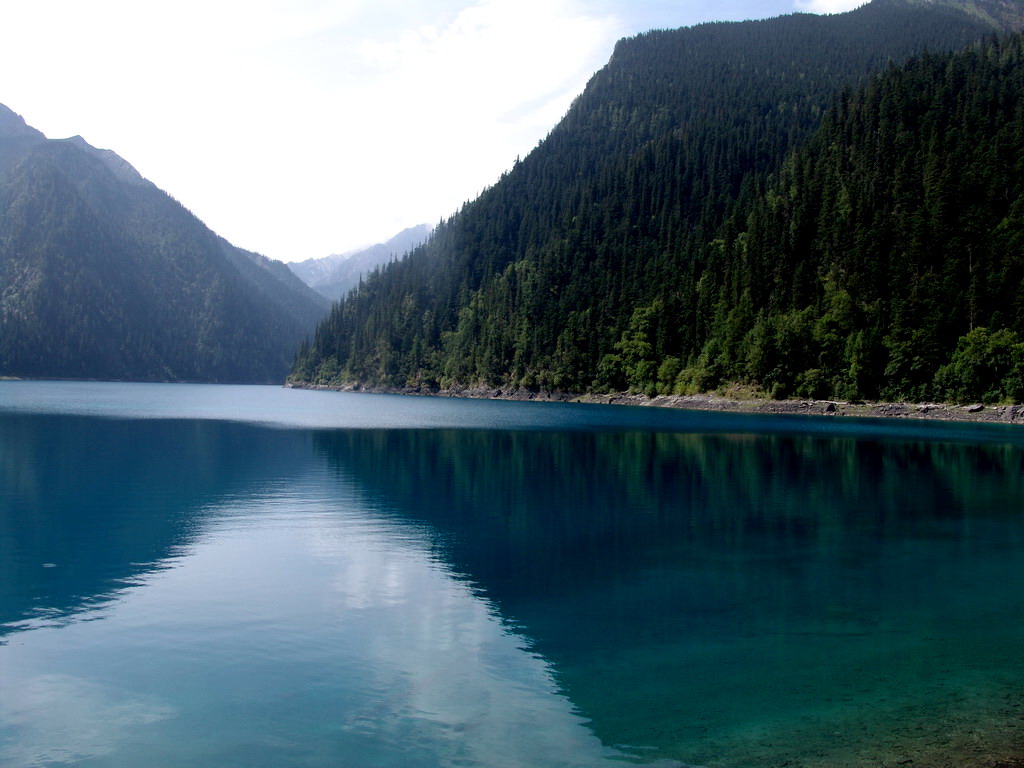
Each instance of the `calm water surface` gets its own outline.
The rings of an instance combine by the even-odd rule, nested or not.
[[[970,745],[1020,746],[1024,718],[1024,431],[1005,427],[693,413],[611,407],[410,398],[226,386],[0,382],[0,766],[31,766],[596,766],[629,763],[709,766],[878,765],[972,749]]]

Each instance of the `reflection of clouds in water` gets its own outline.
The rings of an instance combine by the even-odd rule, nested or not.
[[[4,670],[4,693],[0,698],[0,763],[8,768],[25,768],[101,757],[115,751],[131,729],[172,717],[174,711],[154,698],[125,694],[85,679],[66,675],[46,674],[17,679],[17,670]]]
[[[282,766],[336,765],[339,758],[354,765],[519,766],[597,766],[621,753],[603,746],[556,684],[550,664],[527,648],[528,640],[508,630],[497,611],[439,559],[428,530],[381,518],[357,504],[313,502],[306,506],[265,496],[217,509],[205,531],[173,567],[139,579],[99,622],[76,622],[23,635],[0,658],[0,766],[15,768],[77,763],[120,765],[160,764],[160,754],[214,764],[221,754],[259,755],[251,764]],[[43,674],[62,653],[89,677]],[[158,692],[159,698],[102,685],[92,680],[123,679],[125,687]]]
[[[374,676],[373,694],[345,714],[342,728],[349,734],[400,747],[413,759],[420,748],[440,765],[534,766],[541,765],[581,766],[597,764],[621,754],[602,745],[557,686],[548,662],[526,648],[527,640],[505,628],[491,604],[473,593],[471,585],[455,578],[434,558],[426,540],[413,541],[406,530],[389,531],[382,525],[342,518],[321,518],[322,525],[306,530],[312,555],[332,569],[331,593],[323,597],[351,637],[359,637],[359,653]]]
[[[347,558],[333,580],[334,593],[329,599],[333,606],[347,610],[354,610],[401,606],[407,604],[412,597],[412,585],[408,584],[408,571],[402,568],[401,563],[377,553],[364,552],[357,557]]]

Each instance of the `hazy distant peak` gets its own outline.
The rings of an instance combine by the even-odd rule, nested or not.
[[[81,135],[76,135],[63,140],[88,152],[94,154],[102,151],[88,143]]]
[[[42,133],[28,125],[26,123],[22,117],[4,105],[0,104],[0,139],[23,138],[27,138],[43,140],[45,137]]]
[[[365,246],[337,254],[333,254],[325,258],[334,261],[348,259],[366,252],[372,249],[384,249],[399,256],[404,255],[407,251],[426,240],[433,228],[430,224],[423,223],[403,230],[385,242]]]
[[[367,274],[377,267],[386,263],[393,258],[399,258],[428,239],[433,229],[430,224],[421,224],[403,230],[385,242],[368,247],[326,257],[290,263],[288,267],[305,283],[330,299],[337,300],[358,284],[361,275]]]
[[[120,181],[133,184],[140,184],[145,183],[145,179],[133,166],[112,150],[95,148],[79,135],[62,140],[76,147],[101,160],[114,174]]]

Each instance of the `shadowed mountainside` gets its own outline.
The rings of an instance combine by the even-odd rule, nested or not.
[[[30,377],[257,382],[281,381],[292,359],[294,348],[328,310],[328,302],[305,286],[282,263],[233,247],[112,151],[96,149],[80,138],[49,140],[8,109],[0,105],[0,375]]]

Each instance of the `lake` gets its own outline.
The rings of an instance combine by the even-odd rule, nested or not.
[[[272,387],[0,381],[0,766],[169,767],[188,766],[531,766],[848,766],[962,763],[1021,747],[1024,726],[1024,429],[1004,426],[709,413],[588,405],[461,400],[289,390]]]

